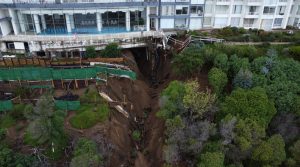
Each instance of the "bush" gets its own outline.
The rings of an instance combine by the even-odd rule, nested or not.
[[[0,121],[0,128],[8,128],[16,124],[16,120],[11,116],[9,114],[5,114],[1,116]]]
[[[246,70],[241,69],[237,75],[235,77],[233,81],[234,87],[238,87],[243,88],[245,89],[250,88],[253,86],[253,75],[250,71],[246,69]]]
[[[214,90],[217,94],[221,94],[228,81],[228,79],[226,73],[225,73],[221,70],[217,68],[212,68],[209,73],[208,76],[209,82],[211,86],[212,86]]]
[[[300,46],[293,46],[289,48],[289,55],[296,60],[300,61]]]
[[[136,130],[134,130],[132,134],[132,136],[133,140],[138,141],[142,140],[141,139],[141,135],[140,131]]]
[[[86,54],[88,58],[93,58],[97,57],[97,55],[96,50],[94,46],[89,46],[87,47],[86,48]]]
[[[104,50],[101,51],[101,56],[104,57],[108,57],[113,58],[120,57],[121,55],[121,51],[117,43],[111,43],[107,45]]]
[[[180,75],[190,75],[196,72],[196,73],[200,71],[205,61],[204,62],[203,56],[200,55],[202,54],[198,54],[201,52],[201,48],[195,47],[189,47],[179,54],[176,54],[173,60],[173,68],[176,73]]]
[[[25,116],[26,113],[24,112],[31,112],[27,110],[32,110],[32,108],[33,110],[32,105],[20,104],[16,104],[13,109],[10,113],[11,116],[17,120],[22,120],[26,119]]]
[[[104,104],[100,106],[98,105],[82,105],[77,114],[70,119],[70,122],[71,124],[74,128],[83,129],[89,128],[93,126],[99,122],[103,122],[104,121],[108,118],[109,114],[109,109],[107,105],[105,104]]]
[[[225,72],[228,71],[229,66],[228,65],[228,58],[226,54],[218,54],[214,59],[214,66],[221,69]]]

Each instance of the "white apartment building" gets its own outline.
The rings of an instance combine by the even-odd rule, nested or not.
[[[290,11],[290,17],[288,22],[288,26],[289,25],[300,28],[300,0],[294,0],[294,2]]]
[[[221,28],[227,26],[232,26],[248,28],[255,28],[267,30],[282,28],[286,28],[287,25],[292,25],[299,26],[300,11],[299,0],[0,0],[0,49],[2,52],[13,50],[20,52],[28,52],[43,56],[47,51],[51,55],[62,54],[56,52],[81,52],[85,50],[82,46],[92,45],[97,46],[109,41],[134,43],[139,38],[152,37],[158,34],[158,31],[179,29],[194,30],[205,28]]]
[[[268,30],[282,28],[286,28],[290,14],[291,9],[294,1],[292,0],[206,0],[205,7],[205,17],[203,27],[210,28],[219,28],[227,26],[238,27],[250,28],[254,28]]]

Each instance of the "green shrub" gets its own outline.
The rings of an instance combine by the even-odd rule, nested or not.
[[[97,55],[96,50],[94,46],[89,46],[87,47],[86,48],[86,56],[89,58],[93,58],[97,57]]]
[[[135,129],[132,133],[132,136],[133,140],[138,141],[142,140],[141,139],[141,135],[140,131],[136,130]]]
[[[228,79],[226,73],[225,73],[221,70],[217,68],[212,68],[209,73],[208,76],[209,82],[211,86],[212,86],[214,90],[217,94],[221,94],[228,81]]]
[[[82,105],[80,109],[77,114],[70,119],[70,122],[71,124],[74,128],[83,129],[89,128],[93,126],[99,122],[103,122],[104,121],[108,118],[109,114],[109,109],[107,104],[104,104],[100,106],[98,105]]]
[[[173,68],[176,73],[180,75],[190,75],[194,73],[196,73],[200,71],[205,61],[204,60],[203,55],[200,54],[201,50],[201,48],[197,47],[189,47],[179,54],[178,55],[177,53],[173,59]]]
[[[16,124],[16,120],[11,116],[9,114],[5,114],[1,116],[0,121],[0,128],[8,128]]]
[[[0,130],[0,141],[4,140],[6,136],[6,130],[2,128]]]
[[[11,116],[17,120],[24,120],[25,118],[24,114],[25,115],[26,113],[24,112],[30,112],[26,110],[30,110],[34,109],[32,107],[32,105],[20,104],[16,104],[13,109],[10,113]]]
[[[113,58],[120,57],[121,55],[121,51],[117,43],[111,43],[107,45],[104,50],[101,51],[101,56],[104,57],[108,57]]]
[[[291,46],[293,47],[289,47],[289,55],[296,60],[300,61],[300,46]]]
[[[83,103],[102,103],[103,101],[103,100],[100,96],[97,91],[90,90],[88,89],[84,94],[83,96],[80,96],[80,102]]]
[[[221,69],[225,72],[228,71],[229,66],[228,65],[228,58],[226,54],[220,54],[216,55],[216,56],[214,60],[214,66]]]

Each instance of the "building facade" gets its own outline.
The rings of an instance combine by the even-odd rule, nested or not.
[[[172,30],[176,29],[193,30],[208,28],[219,28],[227,26],[232,26],[248,28],[255,28],[267,30],[282,28],[283,30],[288,25],[299,26],[300,10],[300,0],[0,0],[0,33],[1,51],[6,51],[10,49],[14,49],[20,52],[37,52],[46,50],[55,55],[54,51],[61,50],[70,50],[85,45],[95,45],[103,43],[103,39],[125,41],[129,39],[148,36],[152,36],[159,30]]]
[[[291,8],[295,0],[206,0],[205,7],[205,16],[204,27],[217,28],[228,26],[250,28],[254,28],[267,30],[276,29],[282,28],[282,29],[286,28],[290,14]]]

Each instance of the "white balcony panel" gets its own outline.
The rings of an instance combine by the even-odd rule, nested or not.
[[[165,29],[174,28],[174,19],[173,18],[171,19],[161,19],[161,28]]]

